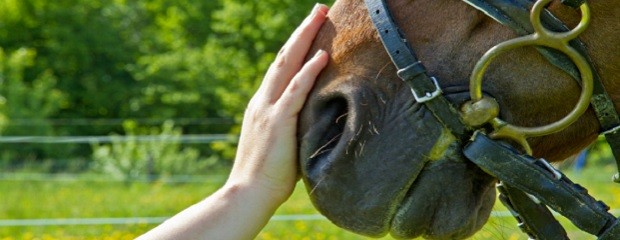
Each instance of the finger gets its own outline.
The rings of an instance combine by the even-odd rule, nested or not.
[[[263,82],[267,96],[270,96],[270,101],[274,101],[278,99],[294,75],[300,70],[304,60],[306,57],[314,39],[326,18],[328,9],[326,5],[317,4],[313,10],[311,15],[306,18],[300,26],[296,29],[280,51],[274,62],[270,67]]]
[[[304,21],[293,33],[279,53],[279,55],[285,57],[277,60],[282,60],[282,63],[278,63],[277,65],[285,65],[289,67],[293,67],[297,66],[297,70],[293,71],[296,72],[300,69],[307,54],[317,34],[325,20],[329,9],[326,5],[317,4],[314,8],[311,15],[307,17]]]
[[[309,60],[293,78],[278,102],[281,106],[283,111],[291,115],[297,115],[303,106],[318,76],[327,64],[330,56],[323,50],[319,50],[313,58]]]

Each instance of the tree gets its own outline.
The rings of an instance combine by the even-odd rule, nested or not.
[[[50,71],[39,72],[33,80],[25,79],[25,70],[32,66],[36,60],[36,52],[32,49],[22,48],[8,54],[0,47],[0,135],[53,135],[54,131],[46,118],[57,113],[66,96],[56,88],[57,80]],[[32,144],[3,145],[0,155],[3,159],[25,159],[32,158],[41,152],[47,152],[50,157],[58,156],[63,150],[48,145]]]
[[[47,88],[56,90],[61,100],[44,99],[40,101],[57,101],[56,109],[41,114],[41,119],[144,119],[235,119],[233,123],[215,124],[205,123],[189,125],[174,123],[185,133],[237,133],[245,105],[257,87],[270,63],[295,26],[307,15],[314,2],[306,0],[261,1],[229,0],[196,1],[188,0],[138,0],[134,1],[74,0],[49,1],[45,0],[0,0],[0,46],[11,53],[26,49],[35,55],[24,68],[22,81],[27,86],[35,86],[35,79],[47,77]],[[121,125],[100,125],[95,123],[85,126],[46,124],[46,134],[63,135],[106,135],[113,132],[125,133]],[[63,157],[43,149],[32,150],[34,158],[65,158],[88,157],[93,151],[86,145],[74,146]],[[201,154],[231,159],[235,144],[216,143],[201,149]],[[6,129],[16,126],[16,115],[6,115],[0,118]],[[6,132],[2,134],[43,134],[43,132]],[[6,102],[17,101],[5,96]]]

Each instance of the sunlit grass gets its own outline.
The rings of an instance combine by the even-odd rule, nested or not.
[[[39,181],[5,180],[0,181],[0,190],[2,202],[0,206],[0,219],[101,218],[126,217],[164,217],[172,215],[207,196],[217,189],[224,182],[196,183],[173,184],[167,183],[137,183],[127,184],[120,182],[90,181],[78,181]],[[0,227],[0,240],[31,239],[132,239],[154,227],[154,224],[132,224],[126,225],[59,226],[11,227]],[[317,220],[271,221],[259,235],[257,239],[370,239],[341,229],[324,219]],[[613,201],[620,196],[620,185],[613,183],[609,180],[614,170],[613,166],[603,168],[590,168],[580,173],[568,172],[571,179],[589,189],[590,193],[598,199],[604,201],[615,209],[620,208],[620,202]],[[521,233],[512,217],[492,217],[482,230],[471,238],[476,240],[495,239],[528,239]],[[318,214],[310,202],[303,184],[300,183],[289,200],[277,211],[276,215],[305,214]],[[596,239],[591,236],[581,232],[565,220],[561,222],[566,227],[571,239]],[[494,207],[494,211],[502,212],[507,210],[499,203]],[[382,239],[392,239],[388,236]]]
[[[2,195],[2,204],[0,204],[0,219],[42,219],[92,218],[139,217],[163,217],[171,215],[198,201],[217,189],[221,183],[211,184],[198,183],[186,184],[140,183],[126,184],[121,182],[79,181],[5,181],[0,181],[0,191]],[[134,238],[138,234],[144,232],[154,226],[145,224],[130,225],[70,226],[0,227],[0,240],[4,237],[13,237],[17,239],[30,239],[30,236],[41,238],[45,236],[60,239],[66,239],[74,237],[78,239],[86,239],[91,236],[95,239],[101,239],[104,235],[116,239]]]

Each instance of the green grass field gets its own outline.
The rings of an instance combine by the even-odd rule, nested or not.
[[[207,196],[214,191],[223,183],[224,179],[200,183],[137,183],[127,184],[120,182],[96,180],[89,176],[80,176],[76,178],[38,179],[8,179],[0,174],[0,199],[0,221],[11,219],[57,219],[82,218],[168,217]],[[136,224],[40,226],[0,226],[0,240],[23,239],[132,239],[156,225],[146,223]],[[257,239],[368,239],[336,227],[327,220],[320,219],[299,220],[273,219],[259,235]],[[620,202],[614,201],[620,194],[620,185],[612,183],[609,179],[614,170],[611,166],[603,168],[590,168],[580,174],[568,173],[572,179],[588,188],[596,198],[604,201],[616,209],[620,208]],[[519,232],[515,221],[510,217],[492,217],[483,230],[475,235],[472,239],[528,239],[525,235]],[[318,214],[309,201],[303,184],[299,184],[292,197],[276,212],[277,216]],[[564,222],[572,239],[594,239],[594,237],[581,233],[575,228]],[[506,211],[500,203],[494,209],[499,212]],[[392,239],[388,236],[383,239]]]

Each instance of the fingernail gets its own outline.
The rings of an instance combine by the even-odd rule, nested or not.
[[[312,13],[315,13],[318,9],[320,5],[319,3],[315,3],[315,4],[312,10]]]
[[[319,3],[316,3],[312,9],[309,16],[312,17],[314,17],[317,13],[319,7]]]
[[[313,8],[311,12],[313,14],[311,15],[316,15],[319,11],[320,9],[324,7],[327,8],[327,6],[323,4],[319,3],[316,3]]]
[[[329,10],[329,7],[327,5],[320,3],[318,3],[319,9],[319,10],[323,10],[322,12],[325,14],[327,14]]]
[[[325,52],[324,50],[320,49],[315,53],[315,56],[314,54],[313,58],[317,58],[324,54]]]

